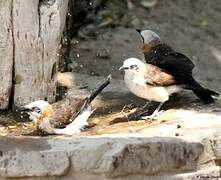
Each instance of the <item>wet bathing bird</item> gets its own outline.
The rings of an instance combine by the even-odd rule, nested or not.
[[[25,106],[20,108],[23,111],[28,113],[31,120],[33,120],[37,128],[37,129],[41,130],[50,134],[57,134],[72,135],[80,133],[85,126],[88,125],[88,119],[94,111],[95,109],[92,108],[91,103],[97,95],[101,93],[104,88],[110,84],[111,76],[108,76],[107,80],[102,84],[94,91],[93,91],[89,97],[83,98],[70,97],[68,96],[62,100],[52,104],[50,104],[46,101],[42,100],[39,100],[32,102]]]
[[[146,63],[136,58],[130,58],[125,60],[119,70],[124,70],[125,72],[124,78],[126,86],[128,87],[131,92],[137,96],[150,101],[155,101],[160,103],[152,115],[143,117],[144,119],[151,118],[155,117],[161,113],[160,109],[165,102],[169,99],[170,95],[178,92],[183,89],[189,89],[200,94],[204,96],[202,100],[206,99],[205,103],[214,101],[212,96],[218,96],[219,94],[213,91],[206,89],[201,86],[194,80],[192,76],[192,82],[189,83],[185,81],[183,82],[177,81],[176,77],[164,71],[160,68],[152,64]]]

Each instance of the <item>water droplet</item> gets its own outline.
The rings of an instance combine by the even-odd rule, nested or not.
[[[80,54],[78,53],[76,55],[78,59],[80,56]]]
[[[89,2],[89,5],[92,6],[94,4],[91,2]]]
[[[21,119],[25,118],[21,115],[21,117],[20,115]]]
[[[72,42],[72,44],[78,44],[80,42],[77,40],[73,39]]]

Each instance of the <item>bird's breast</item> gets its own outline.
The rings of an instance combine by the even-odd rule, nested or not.
[[[148,85],[146,84],[144,79],[138,77],[134,77],[129,74],[125,74],[125,81],[126,85],[133,94],[144,99],[152,101],[163,102],[168,100],[170,95],[178,91],[178,88],[175,86],[156,86]]]

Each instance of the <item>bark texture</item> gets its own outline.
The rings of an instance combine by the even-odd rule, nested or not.
[[[0,109],[4,109],[8,108],[9,103],[9,99],[11,91],[12,83],[12,79],[13,59],[13,48],[12,27],[11,15],[12,5],[12,0],[4,0],[0,1]]]
[[[68,0],[10,0],[5,1],[1,1],[0,5],[1,13],[0,11],[1,27],[4,22],[4,26],[0,28],[3,38],[3,42],[7,42],[5,47],[0,49],[0,55],[8,58],[1,58],[0,69],[0,79],[4,89],[0,89],[0,108],[4,109],[8,107],[10,94],[11,94],[14,105],[19,106],[34,100],[40,99],[44,99],[50,102],[55,101],[56,91],[56,86],[55,77],[58,67],[60,44],[63,30],[65,25],[66,15],[68,4]],[[2,19],[2,15],[7,18]],[[14,77],[14,83],[11,82]],[[1,46],[5,45],[1,42]]]

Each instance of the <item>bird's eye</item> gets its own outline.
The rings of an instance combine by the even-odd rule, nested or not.
[[[138,68],[138,66],[136,65],[132,65],[131,64],[130,69],[137,70]]]
[[[42,112],[41,111],[40,108],[39,108],[35,106],[35,107],[32,108],[32,110],[38,113]]]

